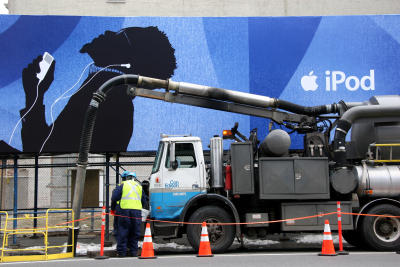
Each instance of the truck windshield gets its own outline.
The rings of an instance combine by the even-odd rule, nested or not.
[[[163,152],[164,148],[164,142],[160,142],[159,144],[158,151],[157,151],[153,166],[152,171],[152,173],[154,173],[158,172],[160,165]]]

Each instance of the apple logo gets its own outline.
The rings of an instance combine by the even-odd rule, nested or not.
[[[301,84],[302,88],[306,91],[314,91],[318,88],[318,84],[316,82],[317,76],[315,75],[313,75],[313,71],[312,71],[308,74],[310,75],[303,76],[301,79]]]

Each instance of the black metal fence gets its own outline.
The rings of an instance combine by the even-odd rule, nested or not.
[[[20,155],[2,159],[1,164],[0,189],[0,209],[7,212],[13,217],[28,216],[35,217],[50,208],[66,209],[71,208],[76,174],[76,166],[77,154],[67,154],[69,155],[45,156],[37,156],[29,157]],[[87,171],[81,217],[90,217],[90,219],[81,223],[81,233],[100,230],[100,220],[94,220],[93,215],[101,210],[104,205],[109,213],[111,194],[116,185],[120,183],[120,173],[125,170],[136,171],[139,180],[143,180],[149,177],[156,152],[135,152],[131,153],[117,154],[90,155]],[[25,227],[41,227],[39,220],[34,219],[28,223],[33,224],[20,226],[13,224],[12,228]],[[106,232],[108,236],[112,218],[106,216]],[[59,221],[68,221],[72,215],[67,213],[62,215]]]

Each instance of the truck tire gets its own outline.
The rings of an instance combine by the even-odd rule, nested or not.
[[[208,225],[207,227],[212,253],[221,253],[225,251],[230,247],[233,242],[235,235],[235,225]],[[188,222],[195,223],[200,223],[204,222],[211,223],[227,223],[234,222],[233,218],[228,212],[221,208],[216,206],[204,206],[195,211],[191,216]],[[187,237],[189,242],[193,248],[197,251],[199,247],[200,241],[201,229],[201,225],[195,224],[196,225],[189,224],[187,227]]]
[[[366,243],[371,249],[381,251],[394,251],[400,249],[400,218],[377,217],[367,216],[362,221],[360,230],[363,237]],[[368,214],[385,215],[400,216],[400,208],[390,204],[381,204],[371,208],[368,212]]]

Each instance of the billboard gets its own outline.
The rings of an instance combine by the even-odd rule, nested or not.
[[[200,84],[274,97],[307,106],[329,104],[340,101],[367,101],[372,95],[399,94],[400,74],[400,32],[399,28],[400,16],[394,15],[363,16],[293,17],[236,17],[232,18],[188,17],[86,17],[64,16],[25,16],[1,15],[0,20],[0,95],[0,123],[0,153],[52,153],[77,152],[84,115],[92,95],[105,81],[123,73],[133,73],[146,76]],[[127,96],[125,87],[113,89],[99,110],[93,137],[92,152],[113,152],[155,150],[161,133],[172,134],[192,134],[202,138],[206,149],[208,139],[239,122],[239,131],[247,135],[253,128],[258,128],[259,138],[263,139],[268,131],[268,120],[249,116],[140,98],[132,99]],[[38,77],[39,65],[45,52],[51,55],[46,75]],[[302,136],[292,136],[292,148],[302,148]]]

